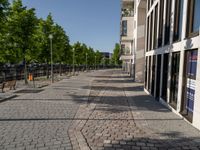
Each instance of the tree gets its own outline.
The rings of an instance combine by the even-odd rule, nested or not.
[[[97,50],[95,54],[96,56],[96,63],[97,65],[101,64],[101,61],[103,58],[102,52],[101,54],[99,50]]]
[[[6,33],[5,32],[5,24],[7,19],[5,18],[7,18],[9,5],[8,0],[0,0],[0,63],[5,63],[6,61],[4,57],[5,40],[5,38],[4,37]]]
[[[117,42],[115,45],[115,47],[113,51],[112,59],[112,63],[116,65],[121,65],[122,62],[119,60],[120,54],[120,46]]]
[[[2,22],[6,20],[7,14],[7,13],[9,6],[8,0],[0,0],[0,26],[2,27],[3,26]]]
[[[23,61],[25,73],[24,79],[25,77],[25,82],[27,85],[27,65],[26,58],[28,58],[28,51],[30,51],[33,47],[33,43],[34,43],[33,39],[33,35],[36,29],[37,23],[37,18],[35,15],[35,9],[28,9],[22,5],[22,1],[20,0],[14,0],[9,12],[8,19],[8,20],[6,24],[6,32],[5,40],[7,44],[7,47],[5,53],[6,59],[10,60],[11,63],[16,63],[23,60]]]

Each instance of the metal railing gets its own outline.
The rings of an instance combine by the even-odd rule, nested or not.
[[[22,65],[0,65],[0,83],[12,80],[23,80],[24,78],[24,66]],[[45,76],[48,78],[50,77],[51,73],[51,66],[46,64],[33,64],[27,66],[27,74],[31,74],[35,77],[34,78]],[[80,72],[88,70],[103,69],[119,68],[122,66],[110,65],[106,65],[103,64],[99,65],[87,65],[87,68],[86,65],[76,65],[74,66],[75,72]],[[61,75],[71,73],[73,72],[73,65],[55,64],[53,66],[53,73],[56,75]]]

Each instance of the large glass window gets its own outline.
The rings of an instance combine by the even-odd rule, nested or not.
[[[192,122],[194,107],[195,96],[196,90],[195,92],[196,81],[197,67],[197,63],[198,51],[196,50],[190,50],[185,52],[185,62],[184,66],[183,81],[183,87],[182,104],[182,115],[184,115],[188,120]]]
[[[151,17],[150,21],[151,19],[150,24],[150,40],[149,38],[150,42],[150,50],[154,49],[153,48],[152,45],[153,47],[153,36],[152,38],[153,34],[153,12],[152,10],[150,17]]]
[[[147,19],[147,28],[146,35],[147,33],[146,46],[146,50],[148,53],[149,49],[149,16]]]
[[[123,20],[122,23],[122,36],[127,36],[127,20]]]
[[[191,36],[198,35],[200,26],[200,15],[199,11],[200,7],[200,0],[189,0],[188,3],[188,17],[187,32],[187,36],[189,37]]]
[[[195,0],[194,7],[194,13],[193,28],[193,32],[198,32],[199,31],[200,23],[200,9],[199,11],[200,7],[200,0]]]
[[[162,42],[163,30],[163,16],[164,4],[164,0],[160,0],[159,16],[160,19],[159,20],[159,28],[158,43],[158,47],[161,47],[162,46]]]
[[[155,8],[154,21],[154,43],[153,47],[154,49],[157,48],[157,24],[158,10],[158,6],[157,4]]]
[[[175,110],[177,106],[178,92],[178,86],[179,76],[179,72],[180,56],[180,52],[177,52],[172,54],[171,74],[171,81],[170,96],[170,102],[171,106],[175,108]]]
[[[176,0],[175,3],[175,8],[174,13],[175,11],[174,20],[174,33],[173,40],[174,42],[180,40],[181,38],[182,29],[182,25],[183,9],[183,0]]]
[[[171,18],[171,1],[173,0],[167,0],[166,3],[166,16],[165,31],[165,45],[169,44],[170,40],[170,32]]]
[[[167,102],[167,89],[168,75],[168,67],[169,59],[169,55],[167,52],[165,55],[164,53],[163,67],[162,82],[163,80],[162,87],[162,91],[161,96],[165,102],[166,100]]]

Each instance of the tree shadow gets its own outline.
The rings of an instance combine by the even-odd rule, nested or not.
[[[106,112],[116,113],[120,113],[126,111],[130,111],[130,109],[133,111],[140,111],[162,112],[171,112],[169,109],[158,102],[154,100],[154,98],[148,95],[128,96],[130,97],[120,96],[104,96],[100,99],[99,100],[99,96],[93,96],[89,98],[90,99],[89,102],[87,97],[88,96],[78,95],[74,95],[72,94],[69,96],[73,97],[73,101],[74,101],[77,103],[93,104],[98,104],[95,109],[96,110],[100,110]]]
[[[91,86],[93,87],[85,86],[82,88],[87,89],[99,90],[100,92],[101,89],[106,87],[107,90],[110,91],[108,90],[113,91],[124,91],[124,89],[127,91],[144,91],[143,88],[143,86],[142,85],[134,86],[128,86],[124,88],[125,87],[110,86],[96,85],[98,86]]]

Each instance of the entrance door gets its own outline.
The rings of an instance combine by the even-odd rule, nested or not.
[[[171,76],[171,81],[170,96],[170,104],[175,110],[177,107],[178,91],[178,86],[179,74],[179,70],[180,56],[180,52],[175,52],[177,53],[173,53],[172,56]]]
[[[185,65],[183,77],[183,89],[182,100],[183,98],[182,105],[182,115],[186,117],[190,122],[192,122],[193,114],[194,103],[195,93],[196,76],[197,66],[197,61],[198,51],[196,50],[189,50],[191,51],[186,51],[185,56]]]
[[[163,82],[162,85],[162,92],[161,96],[163,100],[167,101],[167,90],[168,76],[168,70],[169,58],[169,54],[167,53],[168,54],[164,54],[163,67],[162,82]]]
[[[156,64],[157,68],[156,67],[157,71],[156,76],[157,74],[156,81],[156,99],[159,100],[160,94],[160,80],[161,66],[161,55],[157,55],[157,66]]]

